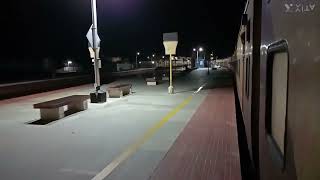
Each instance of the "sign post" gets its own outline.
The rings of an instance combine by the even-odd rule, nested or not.
[[[166,55],[169,55],[170,57],[169,62],[170,60],[170,84],[168,89],[168,93],[170,94],[174,94],[173,80],[172,63],[172,55],[174,55],[176,54],[176,50],[178,43],[178,33],[174,32],[175,33],[164,33],[163,36],[163,42],[165,47]]]
[[[89,43],[89,47],[90,55],[92,58],[94,63],[95,81],[95,92],[90,94],[91,103],[102,103],[106,102],[106,92],[102,91],[100,88],[101,84],[100,83],[100,74],[101,62],[99,56],[99,52],[100,48],[99,48],[101,40],[100,39],[98,35],[97,26],[97,15],[96,0],[91,0],[92,16],[92,23],[93,23],[87,34],[87,36]]]

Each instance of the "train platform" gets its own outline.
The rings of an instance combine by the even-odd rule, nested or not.
[[[159,165],[149,180],[175,180],[179,179],[190,180],[210,180],[214,179],[221,180],[241,180],[241,174],[239,154],[237,134],[237,128],[234,101],[234,93],[232,88],[210,89],[207,96],[199,107],[188,124],[179,136],[169,151]]]
[[[131,83],[133,87],[133,94],[119,99],[109,98],[107,103],[101,104],[89,104],[88,110],[71,115],[57,121],[44,125],[29,124],[40,119],[39,111],[32,108],[32,104],[70,95],[80,95],[90,93],[93,88],[91,84],[15,98],[0,101],[0,179],[53,180],[59,179],[64,180],[121,180],[174,179],[181,177],[185,179],[235,179],[240,178],[240,169],[239,154],[237,148],[234,102],[232,88],[232,77],[223,72],[212,71],[208,77],[206,69],[198,69],[174,80],[175,94],[170,96],[167,92],[168,83],[165,82],[157,86],[147,86],[145,81],[141,78],[136,77],[122,78],[110,84],[104,85],[103,90],[114,83]],[[172,174],[172,170],[176,171],[176,175]]]

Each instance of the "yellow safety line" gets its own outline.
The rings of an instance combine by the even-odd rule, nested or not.
[[[158,122],[144,133],[144,135],[137,141],[133,144],[131,145],[117,157],[109,164],[99,173],[91,180],[102,180],[111,174],[114,169],[118,167],[118,166],[132,155],[147,141],[161,128],[174,116],[180,111],[187,105],[189,104],[192,99],[192,95],[186,99],[180,104],[171,111]]]

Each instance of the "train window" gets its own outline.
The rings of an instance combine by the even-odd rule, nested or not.
[[[268,141],[272,155],[272,156],[284,171],[285,164],[286,136],[287,112],[287,101],[288,83],[289,61],[288,48],[286,41],[280,41],[270,46],[268,50],[267,69],[267,86],[266,109],[266,129]]]

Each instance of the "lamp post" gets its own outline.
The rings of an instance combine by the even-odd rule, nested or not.
[[[201,47],[198,49],[194,48],[193,51],[197,53],[197,59],[196,60],[198,64],[199,62],[199,52],[203,52],[205,50]]]
[[[196,63],[194,64],[198,63],[198,52],[196,48],[193,48],[193,52],[196,52]]]
[[[91,0],[92,16],[92,47],[94,59],[94,63],[95,81],[95,92],[90,94],[90,98],[92,103],[102,103],[106,102],[106,92],[100,90],[101,83],[100,82],[100,73],[99,71],[101,62],[99,58],[99,44],[97,26],[97,7],[96,0]]]
[[[72,61],[70,60],[69,61],[68,59],[67,64],[69,68],[72,64]]]
[[[209,67],[210,69],[209,65],[209,63],[210,65],[209,60],[207,60],[207,66],[208,70],[207,73],[209,76],[210,72]],[[210,56],[210,63],[213,58],[213,53],[211,53]]]
[[[151,58],[150,59],[152,66],[154,66],[155,62],[154,58],[155,60],[155,54],[152,54]]]
[[[153,62],[155,58],[155,54],[152,54],[151,62],[152,60]]]
[[[213,51],[210,56],[210,67],[212,68],[213,63],[214,59],[214,56]]]
[[[140,54],[140,52],[137,52],[136,55],[136,68],[138,68],[138,57]]]

